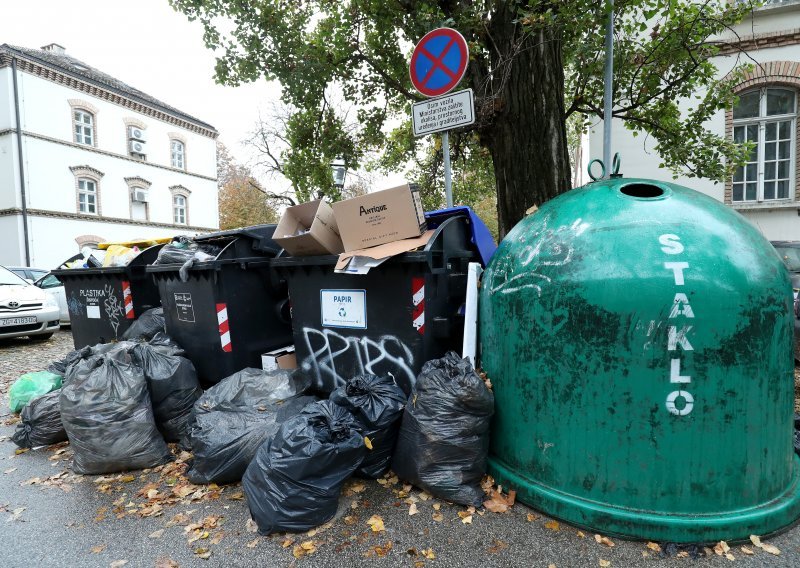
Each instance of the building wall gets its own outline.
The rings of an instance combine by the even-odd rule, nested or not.
[[[216,140],[78,90],[18,70],[24,165],[26,184],[31,265],[50,269],[80,250],[75,238],[96,234],[106,240],[125,240],[205,232],[218,227],[218,189],[216,179]],[[0,253],[0,263],[24,264],[20,208],[22,204],[19,192],[17,142],[12,130],[15,124],[10,67],[0,68],[0,238],[4,244]],[[86,165],[101,174],[98,185],[99,215],[90,215],[78,213],[76,174],[70,169]],[[95,116],[95,145],[89,146],[74,143],[72,110],[75,105],[88,108]],[[148,194],[148,222],[131,222],[130,184],[125,178],[141,178]],[[128,153],[128,126],[132,124],[145,130],[147,154],[144,162]],[[172,200],[175,187],[188,192],[188,218],[186,226],[174,225]],[[171,167],[171,138],[182,140],[185,148],[185,170]],[[16,240],[19,246],[5,246]]]
[[[627,177],[641,177],[677,183],[702,192],[719,200],[724,201],[725,183],[708,179],[674,175],[670,170],[659,167],[661,160],[656,149],[656,141],[640,132],[635,138],[618,119],[612,126],[612,154],[619,152],[621,159],[621,172]],[[770,240],[800,240],[800,218],[796,207],[792,204],[790,209],[753,209],[737,206],[733,207],[757,227]],[[746,63],[766,63],[772,61],[800,61],[800,45],[785,45],[777,47],[763,47],[749,51],[747,57],[737,53],[718,57],[713,60],[719,71],[719,76],[723,77],[738,65]],[[740,36],[774,32],[784,30],[800,28],[800,4],[793,7],[768,10],[764,13],[756,13],[755,22],[744,22],[736,28]],[[597,120],[589,132],[589,153],[591,158],[602,158],[603,148],[602,140],[603,120]],[[706,124],[707,129],[721,136],[725,135],[725,111],[716,113]],[[800,90],[797,90],[798,107],[800,111]],[[688,108],[692,101],[684,101],[684,107]],[[800,175],[800,167],[795,166],[796,175]],[[703,96],[706,91],[698,91],[698,95]],[[800,136],[795,142],[800,145]]]

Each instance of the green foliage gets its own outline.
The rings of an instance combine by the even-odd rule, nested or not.
[[[290,147],[282,156],[285,173],[302,200],[323,195],[338,199],[331,177],[330,162],[342,157],[350,169],[361,168],[371,151],[382,153],[376,167],[393,170],[410,158],[415,164],[409,176],[425,188],[427,204],[441,204],[441,149],[428,139],[414,139],[408,126],[409,103],[420,98],[411,88],[407,67],[412,45],[428,31],[443,24],[459,29],[470,45],[471,61],[463,86],[474,88],[479,120],[469,132],[453,132],[454,186],[459,202],[482,203],[496,183],[487,150],[493,148],[492,122],[502,85],[515,80],[514,51],[500,53],[501,45],[521,45],[546,27],[560,45],[565,74],[565,120],[578,115],[578,135],[589,117],[602,117],[603,43],[607,4],[593,0],[510,0],[493,2],[398,0],[169,0],[173,6],[204,26],[206,45],[219,53],[215,76],[220,83],[236,85],[263,77],[280,81],[283,101],[296,111],[287,123],[286,137]],[[740,19],[750,6],[725,0],[616,0],[616,26],[614,112],[632,131],[646,133],[656,140],[666,167],[694,175],[719,179],[743,159],[744,150],[703,128],[709,117],[732,103],[732,86],[739,72],[719,81],[710,59],[717,51],[708,41]],[[513,38],[497,38],[500,18],[507,18]],[[341,108],[357,108],[356,124],[349,124]],[[343,105],[330,105],[331,98],[341,98]],[[534,97],[529,113],[538,113]]]

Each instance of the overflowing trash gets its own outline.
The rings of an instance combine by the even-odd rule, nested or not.
[[[122,336],[122,340],[138,340],[149,341],[159,333],[166,333],[164,311],[162,307],[157,307],[146,311],[135,321],[131,325]]]
[[[490,420],[494,411],[494,396],[467,360],[460,357],[454,352],[448,352],[444,358],[428,361],[423,367],[406,407],[391,468],[401,478],[429,491],[434,496],[467,506],[481,506],[485,494],[480,486],[481,477],[485,474],[488,453]]]
[[[183,282],[188,281],[188,271],[195,262],[201,262],[213,260],[222,251],[218,247],[207,244],[199,244],[190,238],[183,236],[179,236],[172,242],[165,245],[159,252],[158,257],[154,264],[160,265],[169,264],[182,264],[178,274]]]
[[[63,378],[67,372],[67,368],[77,361],[81,358],[81,350],[72,350],[63,358],[53,362],[48,366],[47,371],[59,375]]]
[[[88,359],[74,371],[61,391],[60,404],[62,422],[74,451],[73,471],[83,474],[99,474],[152,467],[170,461],[171,454],[156,426],[147,385],[143,371],[131,361],[130,355],[121,349],[103,356]]]
[[[16,445],[21,448],[30,448],[50,445],[67,440],[67,435],[62,423],[59,400],[61,395],[60,390],[56,390],[33,399],[21,410],[21,421],[17,426],[11,438]]]
[[[18,413],[33,399],[48,393],[62,387],[62,376],[47,370],[23,374],[12,385],[9,390],[9,407],[12,413]]]
[[[308,378],[294,371],[277,370],[266,372],[256,369],[249,368],[230,376],[208,390],[195,402],[190,421],[189,445],[194,453],[194,459],[186,476],[194,483],[228,483],[239,481],[260,445],[273,435],[284,421],[296,415],[310,402],[314,402],[317,398],[304,395],[310,384]]]
[[[297,532],[308,530],[327,522],[335,515],[341,490],[345,481],[359,466],[365,455],[366,447],[355,416],[345,408],[329,400],[308,405],[301,414],[284,423],[273,438],[262,445],[244,475],[243,488],[251,514],[261,534],[267,535],[276,532],[288,531]]]
[[[180,348],[143,343],[134,346],[129,350],[134,363],[142,369],[148,386],[156,425],[166,441],[177,442],[188,436],[188,424],[193,405],[202,393],[194,366],[191,361],[180,355]]]
[[[367,450],[364,460],[356,472],[358,476],[375,479],[379,478],[389,469],[407,397],[391,376],[359,375],[351,379],[344,385],[331,393],[329,399],[352,412],[360,424],[361,431],[365,439]]]

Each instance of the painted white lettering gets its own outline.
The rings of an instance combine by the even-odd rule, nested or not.
[[[663,245],[660,250],[667,254],[681,254],[684,250],[684,246],[680,242],[680,237],[674,234],[664,234],[659,237],[659,243]]]
[[[688,318],[694,318],[693,311],[689,303],[688,297],[683,293],[675,293],[674,302],[669,317],[670,319],[675,318],[679,315],[682,315]]]
[[[686,336],[694,326],[683,326],[679,331],[676,326],[669,326],[668,331],[668,351],[675,351],[678,345],[685,351],[692,351],[693,348]]]
[[[681,367],[681,359],[671,359],[671,369],[670,382],[673,383],[685,384],[691,382],[691,376],[684,376],[680,375]]]
[[[667,397],[665,404],[668,411],[672,414],[679,416],[685,416],[692,412],[694,401],[693,396],[687,391],[680,390],[671,392]],[[683,407],[679,409],[676,404],[677,397],[682,397],[685,403]]]
[[[690,268],[688,262],[665,262],[664,267],[673,271],[676,285],[684,285],[684,279],[683,270]]]

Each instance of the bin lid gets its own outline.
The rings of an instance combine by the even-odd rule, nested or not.
[[[230,230],[216,232],[194,237],[194,241],[201,242],[220,239],[245,237],[253,241],[253,249],[258,251],[272,253],[274,256],[282,250],[280,246],[272,240],[277,224],[263,224],[253,226],[238,228]]]
[[[455,216],[465,216],[470,218],[471,242],[477,249],[484,267],[487,266],[497,247],[490,231],[485,224],[469,206],[457,206],[425,213],[429,228],[437,228],[445,219]]]

